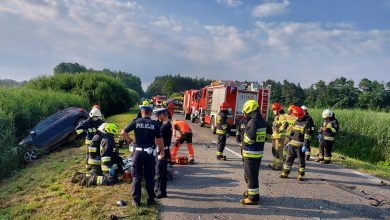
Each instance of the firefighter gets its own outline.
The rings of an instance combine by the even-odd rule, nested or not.
[[[92,140],[92,142],[88,147],[88,164],[90,168],[89,172],[85,173],[77,172],[73,175],[71,182],[76,183],[86,176],[95,175],[102,175],[101,164],[100,153],[100,149],[101,141],[105,133],[106,133],[104,129],[107,124],[108,123],[103,123],[103,124],[99,126],[98,130]],[[84,182],[85,186],[86,182]]]
[[[315,128],[315,125],[313,120],[308,111],[308,107],[304,106],[302,106],[300,107],[304,110],[306,119],[308,120],[310,127],[310,136],[312,136],[314,132]],[[311,152],[311,143],[310,139],[308,140],[307,141],[307,150],[305,154],[306,160],[310,160]]]
[[[228,117],[228,113],[229,105],[227,102],[223,102],[220,106],[220,111],[216,118],[216,133],[218,136],[218,148],[216,154],[217,159],[220,160],[226,160],[226,156],[223,156],[223,152],[226,144],[226,141],[228,129],[228,121],[227,123]]]
[[[89,169],[88,160],[88,147],[92,142],[92,140],[96,132],[100,125],[104,123],[103,119],[102,121],[103,116],[99,108],[98,109],[96,104],[91,110],[89,114],[89,118],[78,125],[75,129],[77,134],[79,135],[85,132],[86,132],[86,137],[85,141],[86,149],[86,168]]]
[[[175,106],[173,102],[170,102],[167,107],[171,117],[173,117],[173,115],[175,110]]]
[[[305,153],[307,149],[307,144],[310,137],[311,129],[310,124],[306,117],[305,118],[305,113],[302,108],[298,107],[292,109],[293,116],[294,114],[297,118],[297,119],[292,128],[290,133],[289,140],[287,146],[288,154],[286,160],[284,164],[283,171],[280,177],[283,178],[287,178],[290,172],[295,159],[298,158],[298,175],[297,180],[302,181],[305,174]]]
[[[140,108],[142,117],[132,121],[132,122],[121,131],[121,136],[127,143],[131,143],[132,141],[128,134],[129,132],[134,131],[135,135],[135,144],[133,155],[133,160],[132,175],[133,179],[132,188],[133,206],[139,207],[141,203],[141,183],[144,175],[146,184],[147,198],[147,205],[151,205],[155,203],[154,199],[155,197],[154,189],[155,167],[155,163],[158,150],[160,157],[164,157],[164,146],[159,123],[150,118],[153,110],[150,105],[141,105]],[[156,144],[158,149],[156,149]]]
[[[160,199],[161,198],[167,198],[167,193],[166,188],[167,186],[168,164],[170,161],[170,151],[169,146],[171,145],[172,131],[172,126],[170,122],[168,117],[169,113],[167,109],[163,108],[154,111],[154,113],[157,117],[157,121],[159,122],[161,128],[161,132],[164,144],[164,157],[159,156],[157,161],[156,168],[156,175],[157,183],[155,191],[156,193],[156,198]]]
[[[283,152],[285,140],[285,133],[288,126],[288,125],[284,112],[280,103],[276,102],[272,104],[271,108],[275,117],[272,126],[272,153],[274,158],[271,167],[274,170],[281,170],[283,165]]]
[[[240,202],[244,205],[254,205],[258,204],[259,200],[259,170],[261,162],[263,155],[265,139],[267,133],[271,134],[272,130],[262,118],[261,114],[259,111],[259,107],[258,103],[254,100],[249,100],[244,104],[242,112],[248,117],[248,120],[244,130],[244,136],[242,144],[243,146],[243,151],[242,153],[244,161],[244,177],[247,183],[247,189],[244,193],[244,198]]]
[[[194,153],[192,143],[192,132],[189,126],[185,121],[181,120],[175,120],[173,123],[173,137],[176,139],[176,143],[175,143],[171,152],[171,157],[173,162],[176,161],[177,157],[178,150],[179,150],[181,145],[182,145],[185,141],[187,146],[190,160],[189,161],[190,165],[195,163],[194,158]],[[177,138],[177,132],[179,132],[179,136]]]
[[[334,114],[331,110],[327,109],[326,109],[322,112],[322,116],[324,120],[322,125],[319,129],[319,142],[320,140],[319,149],[319,155],[317,159],[316,158],[316,162],[320,162],[323,164],[327,164],[331,163],[332,151],[332,149],[335,138],[336,133],[338,132],[339,126],[338,122],[334,115]]]
[[[292,112],[293,110],[296,106],[294,105],[290,105],[288,109],[288,111],[286,115],[285,113],[285,117],[287,121],[288,125],[287,130],[286,128],[285,141],[284,145],[285,147],[288,143],[291,131],[294,124],[296,120],[296,116],[294,116]],[[287,149],[285,148],[283,148],[283,160],[284,162],[288,153]]]

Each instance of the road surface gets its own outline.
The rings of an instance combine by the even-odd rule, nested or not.
[[[322,165],[309,160],[307,164],[306,180],[299,183],[296,178],[297,172],[295,163],[289,179],[279,179],[281,171],[273,171],[266,166],[272,162],[271,145],[267,143],[265,147],[265,155],[260,170],[260,205],[254,206],[243,206],[239,202],[246,187],[243,176],[243,170],[239,147],[235,142],[235,137],[228,138],[227,147],[224,153],[227,157],[227,161],[218,161],[215,156],[217,135],[212,135],[209,128],[202,128],[197,124],[189,122],[194,134],[195,165],[180,166],[176,165],[170,169],[174,174],[174,180],[168,183],[168,198],[161,200],[159,208],[159,219],[197,220],[206,219],[303,219],[309,218],[313,219],[390,219],[390,183],[334,164]],[[186,148],[185,143],[179,153],[186,155]]]

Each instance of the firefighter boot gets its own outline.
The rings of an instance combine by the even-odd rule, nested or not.
[[[306,152],[305,154],[306,158],[306,161],[309,161],[310,159],[311,153],[310,152]]]
[[[72,183],[76,183],[80,182],[81,179],[84,174],[80,172],[75,172],[75,173],[72,178],[71,181]]]
[[[189,162],[189,164],[195,164],[195,163],[194,159],[190,159]]]
[[[280,178],[288,178],[288,176],[289,174],[285,172],[283,172],[280,176]]]
[[[226,156],[222,155],[217,155],[217,159],[220,160],[226,160]]]
[[[299,174],[297,178],[299,182],[300,181],[303,181],[304,179],[303,175]]]
[[[86,185],[87,187],[91,187],[95,185],[97,185],[97,177],[95,176],[91,176],[88,180]]]
[[[89,176],[86,174],[82,174],[82,176],[79,183],[80,186],[86,186],[89,179]]]
[[[248,198],[248,192],[246,190],[243,194],[244,198]]]
[[[332,162],[329,160],[323,160],[319,162],[322,164],[330,164]]]
[[[316,162],[320,162],[321,164],[323,160],[324,162],[324,158],[318,157],[315,161]]]
[[[259,203],[256,201],[254,201],[248,198],[244,198],[240,200],[240,203],[243,205],[256,205]]]

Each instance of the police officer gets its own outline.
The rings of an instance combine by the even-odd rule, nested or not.
[[[301,106],[301,107],[305,113],[305,117],[308,122],[309,122],[310,132],[310,136],[312,136],[314,132],[315,128],[315,125],[313,120],[308,111],[308,107],[304,106]],[[307,162],[309,159],[310,161],[311,151],[311,143],[310,138],[307,142],[307,150],[305,154]]]
[[[160,157],[159,155],[156,166],[156,171],[157,185],[155,190],[156,192],[156,198],[160,199],[161,198],[167,198],[167,193],[166,188],[167,186],[168,164],[170,161],[170,151],[169,146],[171,145],[172,131],[172,126],[169,120],[169,113],[167,109],[163,108],[154,111],[154,113],[157,117],[157,121],[159,122],[161,128],[161,132],[164,143],[164,149],[165,157]]]
[[[227,133],[228,131],[228,122],[227,124],[228,116],[229,103],[223,102],[220,106],[220,111],[216,118],[216,133],[218,136],[218,148],[216,154],[218,160],[226,160],[226,156],[223,156],[223,152],[226,144]]]
[[[92,142],[92,140],[96,132],[100,125],[104,123],[103,119],[102,121],[103,116],[98,106],[96,104],[91,110],[89,114],[89,118],[78,125],[75,129],[77,134],[79,135],[85,132],[86,132],[86,137],[85,141],[86,149],[86,168],[88,169],[91,167],[88,163],[89,158],[88,157],[89,154],[88,147]]]
[[[267,133],[271,135],[272,130],[262,118],[261,114],[259,111],[259,107],[258,103],[254,100],[249,100],[244,104],[243,109],[243,113],[248,116],[248,120],[244,131],[243,146],[243,150],[242,154],[244,159],[244,176],[247,183],[247,191],[244,192],[244,198],[240,202],[244,205],[254,205],[258,204],[259,200],[259,170],[261,162],[263,155],[265,139]]]
[[[126,142],[131,143],[132,141],[128,134],[129,132],[134,131],[135,135],[135,146],[133,154],[133,164],[132,175],[133,179],[132,188],[133,204],[135,207],[139,207],[141,202],[141,187],[142,177],[145,176],[147,195],[147,205],[153,205],[155,196],[154,191],[155,164],[155,160],[157,155],[156,142],[162,159],[164,156],[164,144],[161,135],[160,126],[158,122],[154,121],[150,118],[153,110],[151,106],[147,105],[141,105],[140,108],[142,117],[132,121],[125,129],[121,131],[121,135]]]

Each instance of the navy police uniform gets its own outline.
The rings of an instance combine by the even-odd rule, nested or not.
[[[144,117],[132,121],[124,130],[127,133],[134,131],[135,135],[135,146],[133,156],[133,161],[132,178],[133,176],[132,194],[134,202],[140,204],[141,198],[141,185],[143,174],[145,179],[146,184],[147,196],[148,203],[153,202],[155,197],[154,192],[155,163],[155,159],[157,154],[156,150],[155,141],[156,138],[161,138],[160,126],[158,122],[153,120],[148,117]]]
[[[167,186],[168,164],[170,161],[170,151],[169,146],[171,145],[172,131],[172,126],[171,124],[168,120],[167,122],[161,123],[161,132],[163,139],[165,156],[157,161],[156,168],[156,172],[157,184],[156,189],[157,197],[165,197],[167,196],[167,192],[166,190]]]

